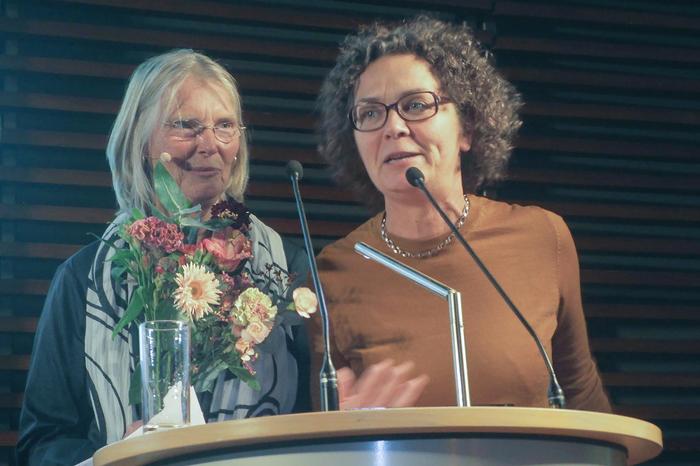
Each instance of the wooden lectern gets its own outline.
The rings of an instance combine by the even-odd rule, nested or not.
[[[638,464],[657,456],[662,449],[661,431],[653,424],[624,416],[580,411],[506,407],[477,407],[463,408],[445,407],[365,410],[287,415],[208,424],[153,433],[107,446],[94,455],[94,466],[179,465],[311,466],[316,465],[349,466],[536,465],[615,465]]]

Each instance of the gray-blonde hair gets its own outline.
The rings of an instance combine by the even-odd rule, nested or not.
[[[164,116],[170,113],[176,104],[177,93],[185,80],[191,76],[220,86],[230,94],[238,123],[243,126],[241,101],[235,80],[225,68],[207,56],[189,49],[177,49],[148,59],[137,67],[131,77],[121,106],[110,134],[106,152],[112,174],[113,185],[120,211],[129,212],[133,207],[149,212],[155,200],[152,176],[151,158],[160,154],[148,154],[149,141],[153,133],[164,120]],[[226,190],[226,194],[241,202],[247,185],[249,173],[247,140],[243,132],[236,163]]]
[[[361,28],[358,33],[347,37],[342,44],[336,64],[324,81],[317,102],[320,116],[319,131],[319,153],[329,163],[331,171],[336,180],[352,188],[361,200],[373,208],[381,208],[383,201],[382,195],[372,183],[358,153],[348,115],[354,100],[354,93],[360,76],[369,64],[386,55],[412,54],[426,61],[442,89],[456,104],[464,134],[471,134],[471,150],[462,156],[462,172],[465,190],[473,192],[484,184],[503,178],[512,147],[512,140],[521,124],[517,112],[523,103],[514,87],[496,71],[468,26],[451,24],[423,15],[411,20],[395,25],[375,24]]]

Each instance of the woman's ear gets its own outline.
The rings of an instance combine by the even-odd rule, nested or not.
[[[459,143],[460,153],[464,153],[468,152],[471,148],[471,141],[472,139],[471,134],[463,134],[460,138]]]

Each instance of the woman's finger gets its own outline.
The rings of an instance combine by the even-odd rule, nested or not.
[[[385,373],[385,377],[379,391],[377,392],[376,397],[372,402],[373,406],[389,407],[393,401],[402,393],[404,384],[409,378],[409,374],[413,371],[415,364],[409,361],[399,365],[390,367]]]
[[[425,389],[430,380],[427,375],[424,374],[417,377],[404,382],[396,396],[387,407],[395,407],[393,408],[415,406],[418,399]]]
[[[415,366],[411,361],[395,366],[392,360],[388,359],[370,366],[358,378],[350,368],[342,368],[337,371],[339,396],[341,409],[353,409],[383,407],[403,407],[414,406],[420,396],[429,382],[429,378],[425,375],[409,379],[409,374],[413,371]]]
[[[393,376],[393,362],[390,358],[377,364],[372,365],[362,373],[355,385],[355,394],[361,407],[369,408],[372,407],[380,407],[377,401],[385,383],[389,379]]]
[[[336,371],[338,392],[339,394],[339,398],[341,405],[344,398],[348,398],[354,394],[354,386],[356,382],[356,377],[353,371],[348,367],[344,367]]]

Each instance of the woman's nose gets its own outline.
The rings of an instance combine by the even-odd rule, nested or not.
[[[213,128],[203,128],[203,130],[196,136],[198,151],[206,154],[207,155],[211,155],[217,151],[217,140],[214,133]]]
[[[389,109],[387,119],[383,129],[384,131],[384,136],[388,139],[395,138],[407,135],[410,132],[406,122],[398,113],[395,108]]]

